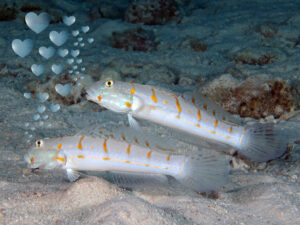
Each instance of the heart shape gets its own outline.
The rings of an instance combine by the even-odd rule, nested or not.
[[[94,42],[94,38],[88,38],[88,41],[90,44]]]
[[[34,120],[39,120],[40,119],[40,115],[38,114],[34,114],[33,117]]]
[[[25,17],[25,21],[28,27],[33,31],[38,34],[47,28],[49,24],[51,19],[49,14],[44,12],[38,15],[33,12],[28,12]]]
[[[28,55],[29,55],[32,50],[33,46],[33,41],[30,39],[26,39],[23,41],[19,39],[14,39],[12,42],[12,48],[15,53],[19,56],[23,58],[24,57]]]
[[[77,57],[80,53],[81,52],[77,49],[78,50],[71,50],[71,54],[74,58]]]
[[[78,41],[80,42],[84,39],[81,37],[77,38]]]
[[[51,104],[49,107],[49,108],[52,112],[56,112],[60,110],[60,105],[58,104]]]
[[[57,54],[58,52],[58,55],[64,58],[64,57],[68,55],[69,52],[68,49],[58,49]]]
[[[80,58],[81,59],[76,59],[76,63],[79,64],[83,63],[82,62],[82,59]]]
[[[44,105],[39,105],[36,107],[36,111],[41,114],[44,112],[45,112],[46,108]]]
[[[63,16],[63,21],[65,25],[70,26],[74,23],[75,23],[76,19],[75,16],[68,16],[70,17],[66,16]]]
[[[68,95],[71,91],[72,89],[72,85],[70,84],[66,84],[64,85],[60,84],[56,84],[55,87],[56,92],[62,96],[64,97]]]
[[[79,67],[76,65],[75,65],[71,67],[73,68],[71,69],[75,70]]]
[[[80,43],[80,47],[84,47],[86,45],[84,43]]]
[[[42,115],[42,119],[45,120],[46,120],[50,117],[47,115]]]
[[[90,29],[89,26],[82,26],[81,28],[82,32],[87,33],[89,30]]]
[[[31,93],[24,93],[24,97],[27,99],[30,99],[32,95]]]
[[[79,30],[74,30],[73,32],[72,30],[72,35],[75,37],[79,35]]]
[[[75,43],[72,45],[77,46],[79,45],[79,42],[73,42]]]
[[[63,65],[61,64],[53,64],[51,68],[52,71],[57,75],[59,75],[63,70]]]
[[[39,76],[42,74],[43,74],[44,70],[44,67],[41,63],[41,65],[33,64],[31,67],[31,71],[32,71],[34,75]]]
[[[49,39],[57,46],[61,46],[67,41],[68,37],[68,33],[65,31],[58,32],[56,31],[51,31],[49,34]]]
[[[49,98],[49,94],[47,93],[39,93],[38,92],[37,97],[39,100],[39,101],[43,103],[44,102]]]
[[[84,67],[82,67],[81,70],[83,72],[87,69]]]
[[[74,61],[74,59],[73,58],[69,58],[68,57],[67,62],[69,65],[73,63]]]
[[[47,48],[47,47],[42,46],[42,47],[39,48],[39,51],[40,55],[46,59],[47,59],[51,58],[54,54],[55,53],[55,49],[51,46]]]

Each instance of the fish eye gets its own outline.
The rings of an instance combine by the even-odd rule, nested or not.
[[[105,82],[105,84],[107,87],[111,87],[113,84],[113,80],[109,80]]]
[[[37,148],[38,147],[41,147],[43,143],[43,141],[41,140],[37,140],[35,144]]]

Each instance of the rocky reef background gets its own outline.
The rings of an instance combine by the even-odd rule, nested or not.
[[[23,157],[36,138],[73,135],[96,120],[105,127],[127,124],[126,117],[109,112],[84,99],[85,87],[104,77],[160,86],[180,93],[195,91],[206,96],[230,112],[244,117],[270,121],[290,119],[290,126],[299,126],[300,118],[296,115],[300,105],[300,9],[298,1],[280,0],[217,0],[204,1],[190,0],[88,0],[32,1],[18,0],[14,1],[2,0],[0,4],[0,198],[0,224],[212,224],[300,224],[299,214],[300,206],[300,152],[298,146],[290,146],[288,153],[280,159],[265,163],[252,163],[233,154],[232,159],[233,168],[229,183],[216,193],[200,194],[173,186],[158,186],[151,189],[123,189],[97,176],[87,176],[74,183],[69,183],[61,171],[38,171],[34,173],[26,167]],[[60,75],[54,75],[49,69],[40,77],[34,76],[29,67],[34,63],[43,63],[46,68],[62,59],[41,60],[37,51],[24,58],[20,58],[12,51],[11,43],[14,38],[31,38],[39,45],[51,45],[48,35],[51,30],[62,29],[62,19],[63,15],[74,15],[76,19],[75,27],[90,26],[89,36],[94,38],[93,45],[82,52],[83,63],[86,69],[76,76],[66,70]],[[60,104],[61,109],[56,113],[47,111],[49,127],[41,126],[28,131],[24,123],[35,124],[33,116],[39,103],[35,96],[40,92],[46,92],[50,95],[47,103]],[[27,12],[47,12],[52,16],[48,29],[37,36],[27,28],[24,19]],[[71,83],[73,88],[70,94],[63,98],[54,88],[57,83],[64,84]],[[33,94],[31,99],[24,98],[24,92]],[[69,42],[65,48],[76,48]],[[159,128],[153,127],[155,133]]]

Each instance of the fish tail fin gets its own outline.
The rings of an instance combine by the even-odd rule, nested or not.
[[[176,176],[174,176],[181,184],[194,190],[201,192],[213,191],[216,190],[226,183],[230,169],[230,165],[228,157],[217,152],[209,152],[204,155],[197,154],[199,155],[188,156],[184,165],[182,172]]]
[[[262,124],[260,123],[256,123],[254,124],[245,126],[245,133],[241,141],[240,151],[243,155],[252,160],[258,162],[262,162],[274,159],[279,157],[283,155],[287,149],[288,141],[288,135],[285,131],[275,124],[271,123]]]

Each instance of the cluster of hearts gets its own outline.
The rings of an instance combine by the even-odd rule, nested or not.
[[[71,33],[75,40],[73,44],[75,49],[69,50],[65,48],[61,48],[67,41],[69,38],[69,33],[66,31],[53,31],[49,32],[49,39],[55,46],[60,47],[56,50],[53,46],[46,47],[44,46],[39,47],[38,52],[44,59],[49,60],[57,52],[58,56],[64,58],[70,54],[71,57],[66,59],[66,63],[71,67],[68,71],[69,74],[79,74],[81,72],[85,71],[85,67],[78,67],[82,63],[82,59],[77,57],[80,55],[80,50],[75,48],[85,46],[84,39],[79,33],[85,34],[90,30],[89,26],[83,26],[79,29],[73,30]],[[49,25],[51,18],[48,13],[43,12],[38,15],[33,12],[26,13],[25,19],[26,25],[34,32],[38,34],[45,30]],[[27,56],[32,52],[34,45],[33,40],[29,39],[22,40],[18,39],[14,39],[12,42],[12,49],[19,57],[23,58]],[[37,113],[33,115],[33,119],[40,127],[45,125],[44,121],[48,119],[48,115],[44,114],[46,108],[45,103],[49,97],[49,93],[38,93],[36,96],[41,104],[36,107]],[[63,97],[67,96],[72,90],[72,84],[55,84],[55,91]],[[38,77],[43,74],[45,69],[43,64],[33,64],[30,69],[34,75]],[[60,75],[64,71],[64,66],[61,64],[52,64],[51,69],[56,75]],[[63,16],[63,22],[66,26],[70,26],[74,24],[77,19],[73,16]],[[48,108],[52,112],[56,112],[60,110],[60,104],[50,104]],[[23,125],[31,130],[35,130],[36,127],[27,122]],[[94,38],[86,38],[86,42],[90,44],[94,42]],[[27,99],[31,98],[31,93],[24,93],[24,97]],[[29,139],[33,136],[26,131],[26,133]],[[50,127],[50,122],[45,126]]]

